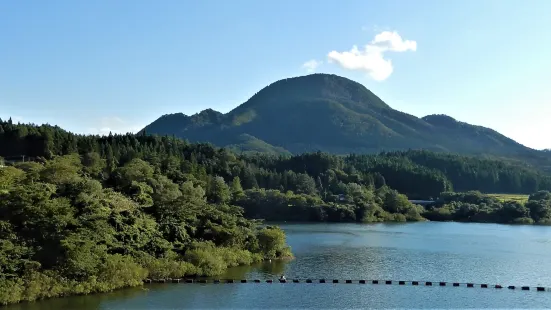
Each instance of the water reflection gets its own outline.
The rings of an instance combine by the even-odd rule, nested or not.
[[[178,284],[167,283],[165,284],[150,284],[143,287],[125,289],[103,294],[96,294],[80,296],[74,296],[63,298],[57,298],[28,303],[22,303],[8,306],[2,309],[11,310],[59,310],[64,309],[73,310],[89,310],[110,309],[111,305],[124,304],[124,301],[133,300],[141,300],[152,294],[172,298],[176,295],[180,295],[183,301],[193,304],[199,302],[202,298],[212,298],[212,289],[203,290],[199,289],[208,285],[196,284],[190,285],[182,283]],[[227,272],[215,279],[262,279],[260,280],[272,279],[284,273],[287,265],[289,261],[274,261],[258,263],[250,266],[241,266],[232,268]],[[244,289],[239,285],[222,285],[225,294],[235,295],[238,291]],[[195,293],[182,296],[182,289],[185,291],[192,291]],[[142,308],[139,305],[133,305],[128,309],[133,309]]]
[[[27,302],[8,306],[3,308],[7,310],[59,310],[63,309],[72,310],[94,310],[103,309],[101,305],[105,303],[114,302],[121,300],[136,298],[148,294],[149,288],[147,287],[140,287],[136,288],[132,288],[120,290],[114,292],[101,294],[95,294],[79,296],[73,296],[62,298],[56,298],[34,302]]]
[[[271,262],[266,261],[266,262],[259,263],[248,266],[241,266],[229,269],[225,274],[219,277],[214,277],[221,279],[247,279],[252,280],[257,279],[264,280],[269,279],[273,279],[280,276],[281,274],[285,274],[288,265],[290,261],[283,261],[275,260]]]

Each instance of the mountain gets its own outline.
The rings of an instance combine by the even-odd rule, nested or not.
[[[247,101],[226,114],[209,109],[194,115],[188,116],[181,113],[164,115],[143,129],[148,134],[173,135],[193,141],[203,141],[244,151],[259,151],[273,153],[299,153],[319,150],[337,154],[354,153],[366,153],[410,149],[421,149],[468,154],[487,154],[493,156],[522,159],[528,159],[546,165],[551,157],[546,153],[528,148],[489,128],[467,124],[445,115],[431,115],[420,118],[393,109],[361,84],[336,75],[313,74],[278,81],[264,88]]]

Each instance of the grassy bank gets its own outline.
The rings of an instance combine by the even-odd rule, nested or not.
[[[145,258],[139,262],[134,258],[117,254],[107,256],[105,260],[96,274],[79,279],[70,279],[55,271],[49,270],[27,270],[21,278],[6,278],[0,279],[0,304],[5,305],[25,301],[32,301],[56,297],[109,292],[118,289],[143,285],[144,280],[148,278],[155,279],[180,278],[188,276],[215,276],[224,273],[227,268],[242,265],[249,265],[264,259],[262,255],[244,250],[216,247],[212,244],[198,244],[196,249],[190,251],[182,258],[163,259]],[[292,255],[287,247],[282,252],[273,255],[281,259],[291,259]]]

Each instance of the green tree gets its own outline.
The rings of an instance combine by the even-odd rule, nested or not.
[[[230,189],[221,176],[217,176],[211,179],[211,187],[209,200],[214,203],[219,204],[225,204],[229,202],[231,198],[231,194]]]
[[[87,174],[94,177],[100,177],[102,173],[107,167],[106,160],[102,158],[99,153],[95,152],[88,152],[83,155],[81,160],[83,167],[83,171]]]
[[[239,176],[235,176],[232,181],[230,189],[231,194],[232,198],[236,201],[239,200],[244,197],[244,193]]]
[[[541,190],[543,191],[539,191],[530,195],[529,196],[529,200],[532,201],[542,200],[551,201],[551,192],[550,192],[546,190]]]
[[[22,181],[25,177],[25,172],[22,170],[18,169],[14,167],[2,167],[4,168],[0,168],[0,191],[4,190],[8,190],[16,184]]]
[[[551,207],[550,203],[551,201],[547,200],[530,200],[526,203],[525,207],[528,209],[531,216],[536,222],[545,222],[551,220]]]
[[[41,164],[36,162],[21,162],[14,165],[19,169],[25,171],[25,175],[26,179],[29,183],[34,183],[34,182],[39,180],[40,178],[41,172],[44,168],[45,167]]]
[[[289,251],[289,249],[286,245],[284,232],[280,229],[276,227],[266,227],[258,232],[258,244],[262,253],[263,253],[265,258],[275,258]]]
[[[82,168],[78,155],[73,154],[71,155],[59,156],[50,161],[48,161],[41,172],[40,176],[42,181],[53,184],[60,185],[65,183],[74,182],[79,179],[79,174]]]
[[[317,193],[316,186],[314,179],[310,176],[306,174],[297,174],[296,185],[296,189],[297,193],[302,193],[310,195],[313,195]]]

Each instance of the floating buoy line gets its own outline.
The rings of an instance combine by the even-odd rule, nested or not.
[[[359,280],[319,279],[291,279],[287,280],[279,279],[268,279],[264,280],[256,279],[215,279],[181,278],[174,279],[147,279],[143,282],[147,284],[154,283],[178,283],[219,284],[248,283],[266,283],[270,284],[275,283],[287,283],[328,284],[366,284],[379,285],[422,286],[457,287],[476,288],[487,289],[491,288],[496,289],[503,289],[529,291],[535,291],[542,292],[551,291],[551,288],[539,286],[522,286],[508,285],[508,286],[497,284],[494,285],[486,284],[451,282],[415,281],[376,280]]]

